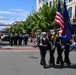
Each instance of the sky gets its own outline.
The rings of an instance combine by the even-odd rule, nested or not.
[[[10,24],[16,21],[25,20],[29,14],[36,10],[36,0],[0,0],[0,25],[2,23],[6,24]],[[0,26],[0,30],[4,28],[4,26]]]

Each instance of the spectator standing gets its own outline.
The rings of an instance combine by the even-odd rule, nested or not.
[[[10,37],[10,45],[13,46],[14,38],[14,36],[11,32]]]
[[[23,39],[22,34],[19,34],[19,45],[22,45],[22,41]]]
[[[24,41],[24,44],[27,45],[28,39],[28,35],[26,33],[23,37]]]

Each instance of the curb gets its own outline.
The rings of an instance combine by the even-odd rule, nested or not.
[[[8,46],[4,47],[2,46],[1,45],[0,50],[39,50],[38,46],[37,48],[31,47],[14,47]]]

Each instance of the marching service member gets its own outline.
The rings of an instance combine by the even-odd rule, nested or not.
[[[59,64],[60,62],[62,68],[64,64],[63,62],[62,53],[63,52],[62,45],[62,39],[60,34],[61,32],[60,30],[56,36],[56,40],[55,45],[57,49],[57,53],[58,55],[56,63]]]
[[[51,45],[50,46],[50,58],[49,63],[51,67],[51,64],[54,68],[55,64],[55,59],[54,55],[55,51],[55,31],[54,30],[50,30],[50,35],[48,37],[49,41]]]
[[[46,60],[45,60],[47,48],[49,43],[49,39],[48,41],[46,32],[42,32],[42,37],[37,44],[40,50],[40,54],[41,58],[40,63],[45,69],[46,67]]]

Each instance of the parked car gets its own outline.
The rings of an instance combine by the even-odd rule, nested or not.
[[[1,40],[4,41],[9,41],[10,37],[10,34],[8,33],[3,33],[2,37],[1,35]]]

